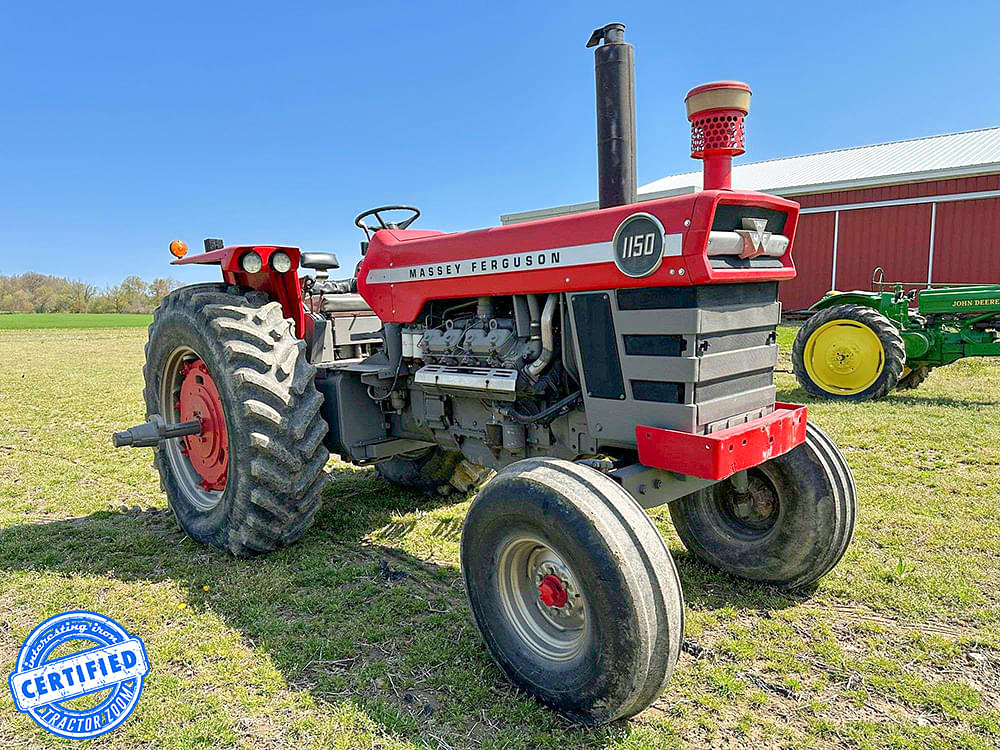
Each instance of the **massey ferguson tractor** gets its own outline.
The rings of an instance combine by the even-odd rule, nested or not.
[[[679,656],[684,621],[681,586],[670,552],[646,510],[667,503],[677,532],[692,555],[735,576],[788,589],[810,585],[837,565],[851,540],[858,505],[851,470],[832,440],[807,420],[805,407],[775,401],[776,327],[779,321],[778,283],[796,276],[790,252],[800,206],[778,197],[731,189],[731,158],[742,153],[751,89],[732,80],[699,86],[686,95],[694,158],[705,160],[701,192],[636,203],[632,50],[619,23],[594,31],[600,209],[572,215],[456,234],[414,228],[417,208],[379,207],[358,215],[363,259],[351,280],[330,281],[335,256],[265,243],[231,246],[207,239],[205,252],[173,262],[221,265],[223,282],[182,287],[165,298],[150,325],[144,373],[147,423],[115,435],[115,444],[152,447],[163,490],[179,524],[193,539],[247,557],[298,541],[317,515],[329,454],[375,471],[398,486],[432,492],[447,487],[459,465],[497,471],[478,492],[463,526],[461,564],[471,612],[491,656],[514,683],[578,722],[606,722],[641,712],[661,693]]]

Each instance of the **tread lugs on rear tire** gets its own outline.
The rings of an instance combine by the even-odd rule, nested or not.
[[[594,469],[562,460],[531,458],[508,465],[484,485],[473,502],[464,525],[461,546],[462,569],[473,617],[495,662],[516,685],[576,721],[594,725],[634,715],[649,706],[663,690],[676,663],[683,635],[683,600],[679,579],[668,549],[650,517],[619,484]],[[543,588],[548,596],[562,595],[562,599],[545,600]]]
[[[148,414],[160,413],[167,422],[178,421],[172,403],[177,397],[177,364],[201,359],[217,389],[228,435],[228,463],[224,488],[211,492],[199,484],[199,474],[176,439],[155,450],[154,462],[172,510],[180,526],[192,539],[226,550],[237,556],[251,556],[293,543],[303,535],[320,508],[325,465],[329,456],[324,440],[328,427],[321,415],[322,396],[315,387],[316,368],[307,361],[304,342],[296,338],[292,321],[285,319],[280,305],[262,294],[223,284],[201,284],[181,288],[168,295],[154,313],[146,349],[144,397]]]

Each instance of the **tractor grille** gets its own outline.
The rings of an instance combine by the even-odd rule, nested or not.
[[[773,369],[777,360],[776,329],[780,316],[776,282],[635,289],[568,294],[568,302],[591,433],[603,443],[634,445],[636,424],[702,433],[723,429],[771,413],[774,403]]]

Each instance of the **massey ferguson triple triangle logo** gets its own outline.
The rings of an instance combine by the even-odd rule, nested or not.
[[[767,225],[767,220],[762,218],[742,218],[743,230],[736,230],[743,238],[743,249],[739,257],[745,259],[757,257],[765,252],[772,233],[765,230]]]

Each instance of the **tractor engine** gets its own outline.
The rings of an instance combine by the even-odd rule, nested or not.
[[[390,418],[398,421],[401,430],[462,451],[467,458],[480,465],[495,467],[527,454],[528,426],[536,425],[538,432],[531,437],[535,444],[554,419],[580,400],[578,388],[568,400],[561,396],[571,384],[555,354],[562,348],[554,340],[560,329],[556,322],[558,295],[518,295],[429,302],[421,321],[401,328],[402,362],[413,373],[407,396],[397,393],[382,404],[391,404]]]
[[[775,281],[728,285],[703,285],[671,288],[599,291],[570,295],[572,321],[563,326],[567,310],[557,295],[518,295],[429,302],[420,323],[401,327],[401,358],[412,377],[406,397],[398,390],[381,402],[400,432],[455,448],[476,464],[497,467],[524,455],[555,452],[569,457],[631,447],[635,445],[635,424],[651,424],[692,433],[710,434],[768,415],[774,411],[773,369],[777,361],[776,328],[780,315]],[[593,429],[574,407],[585,404]]]
[[[482,368],[497,368],[520,371],[540,355],[540,338],[536,332],[533,346],[529,331],[519,337],[515,320],[513,316],[504,317],[494,311],[492,298],[485,298],[481,312],[463,314],[459,313],[444,318],[438,325],[434,325],[434,315],[429,316],[428,325],[407,327],[402,330],[404,354],[430,365]],[[466,303],[467,307],[480,306],[478,301]]]

